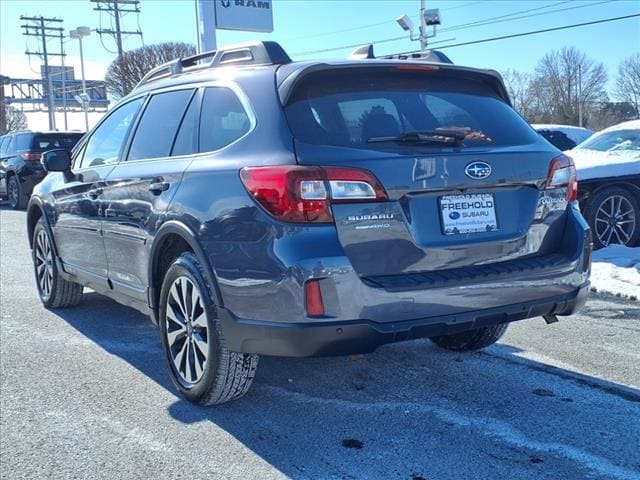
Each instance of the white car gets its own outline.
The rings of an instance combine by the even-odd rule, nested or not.
[[[574,159],[579,185],[579,199],[582,211],[592,230],[595,249],[615,243],[630,246],[640,245],[640,119],[616,125],[600,131],[572,149],[564,152]]]

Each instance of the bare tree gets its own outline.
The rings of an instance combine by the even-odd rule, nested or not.
[[[605,88],[607,80],[607,74],[603,64],[589,59],[584,53],[573,47],[566,47],[560,50],[548,53],[540,60],[536,68],[534,81],[537,90],[536,94],[549,96],[544,98],[538,97],[538,101],[549,102],[552,108],[551,112],[537,112],[543,115],[547,113],[548,121],[577,125],[582,111],[583,124],[588,124],[590,117],[608,97]]]
[[[28,124],[26,116],[23,112],[3,103],[0,103],[0,135],[13,132],[27,129]]]
[[[616,80],[615,95],[620,101],[628,103],[634,106],[635,110],[640,113],[640,53],[636,52],[624,60],[620,65],[618,69],[618,75]]]
[[[502,75],[506,87],[514,108],[517,111],[530,122],[532,121],[531,117],[533,113],[532,108],[532,77],[529,73],[523,72],[513,69],[507,69]]]
[[[157,66],[177,58],[189,56],[195,54],[195,47],[189,44],[178,42],[167,42],[158,44],[145,46],[134,50],[123,53],[122,58],[118,57],[111,63],[105,76],[106,85],[108,92],[117,98],[123,97],[129,93],[143,77],[148,71]]]

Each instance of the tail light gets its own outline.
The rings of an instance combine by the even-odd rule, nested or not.
[[[569,157],[565,155],[561,155],[552,159],[550,166],[545,188],[549,189],[567,187],[567,201],[571,202],[577,200],[578,185],[577,180],[576,171],[573,160]]]
[[[333,223],[331,204],[349,202],[379,202],[388,200],[387,194],[374,175],[367,170],[351,168],[304,166],[270,166],[266,167],[244,167],[239,173],[245,187],[257,202],[274,217],[287,222],[308,223]]]
[[[41,157],[41,153],[24,152],[20,154],[21,158],[26,161],[40,161]]]

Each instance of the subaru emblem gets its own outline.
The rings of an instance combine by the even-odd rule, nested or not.
[[[473,179],[482,179],[486,178],[491,175],[492,170],[490,165],[484,162],[480,161],[476,161],[468,164],[465,168],[465,174],[469,177]]]

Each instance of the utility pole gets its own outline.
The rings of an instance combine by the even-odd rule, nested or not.
[[[63,111],[65,131],[69,130],[68,129],[67,104],[66,97],[67,99],[66,82],[67,71],[66,69],[64,59],[64,36],[60,34],[60,50],[63,55],[61,58],[62,72],[62,97]]]
[[[426,52],[428,43],[428,38],[426,28],[427,30],[427,24],[425,16],[426,4],[426,0],[420,0],[420,33],[419,37],[420,43],[420,48],[422,52]]]
[[[141,30],[131,31],[122,30],[121,25],[122,18],[128,13],[135,13],[139,14],[140,10],[138,6],[140,0],[113,0],[109,1],[101,0],[89,0],[96,4],[95,11],[106,12],[113,16],[115,29],[106,29],[100,28],[95,31],[100,35],[109,35],[115,40],[117,48],[117,52],[121,68],[122,68],[123,45],[122,40],[123,35],[138,35],[142,36]]]
[[[46,85],[46,94],[48,102],[48,108],[49,130],[55,130],[55,101],[50,69],[49,68],[49,56],[60,56],[64,58],[65,53],[61,50],[59,53],[50,52],[47,47],[47,38],[62,38],[64,29],[60,27],[52,27],[48,25],[52,23],[61,24],[63,20],[55,18],[36,17],[20,16],[20,20],[30,22],[20,26],[24,29],[23,35],[39,37],[41,40],[42,51],[26,51],[26,55],[36,55],[44,60],[44,78]],[[57,32],[55,35],[49,32]]]
[[[578,83],[577,87],[578,91],[578,109],[579,123],[579,127],[583,127],[583,119],[582,96],[582,91],[581,70],[581,66],[582,65],[578,64]]]

